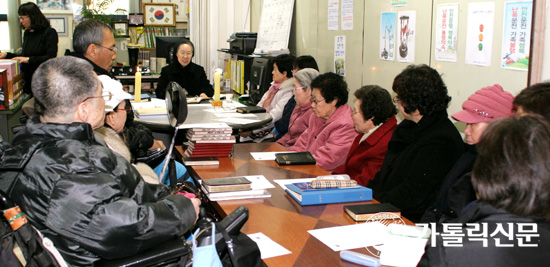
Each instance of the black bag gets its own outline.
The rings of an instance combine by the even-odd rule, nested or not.
[[[222,234],[225,240],[226,246],[227,251],[220,256],[223,266],[246,267],[261,266],[261,256],[259,248],[256,243],[246,235],[240,231],[237,235],[231,235],[227,233],[226,229],[225,229],[217,223],[216,227]]]
[[[8,214],[15,230],[4,216],[0,216],[0,266],[23,266],[38,267],[59,266],[58,262],[54,258],[43,245],[42,239],[34,228],[28,222],[24,214],[19,208],[12,205],[2,191],[0,191],[0,206],[2,210],[9,210],[13,211],[14,216]]]

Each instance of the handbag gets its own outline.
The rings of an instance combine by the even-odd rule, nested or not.
[[[231,235],[219,224],[217,224],[218,229],[222,234],[225,240],[227,252],[225,253],[222,252],[221,259],[223,266],[243,267],[256,266],[261,266],[261,256],[259,248],[257,244],[249,237],[245,234],[241,232],[235,235]]]
[[[217,252],[216,248],[216,244],[215,235],[216,224],[212,223],[211,239],[212,241],[210,245],[205,245],[198,247],[197,245],[196,238],[199,234],[200,228],[197,229],[192,236],[193,246],[193,267],[222,267],[222,264]]]

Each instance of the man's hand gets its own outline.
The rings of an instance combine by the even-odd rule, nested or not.
[[[199,213],[201,201],[197,198],[190,198],[191,201],[195,210],[196,218],[194,224],[198,219]]]
[[[156,149],[165,147],[164,143],[160,140],[154,140],[154,142],[152,146],[148,149],[149,151],[156,150]]]
[[[205,93],[202,93],[198,96],[201,97],[206,97],[204,98],[208,97]]]

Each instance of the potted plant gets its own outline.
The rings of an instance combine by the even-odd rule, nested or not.
[[[97,0],[93,4],[91,0],[85,0],[83,6],[80,11],[81,17],[82,15],[83,20],[90,19],[95,19],[103,22],[108,25],[111,25],[114,15],[105,13],[109,7],[115,0]],[[114,12],[127,12],[126,10],[122,9],[118,9]]]

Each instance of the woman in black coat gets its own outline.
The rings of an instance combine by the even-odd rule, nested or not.
[[[156,98],[165,99],[166,89],[170,81],[174,81],[187,91],[189,97],[195,96],[206,97],[212,97],[214,92],[214,91],[206,75],[204,68],[192,62],[191,61],[194,55],[194,46],[191,41],[185,40],[174,47],[173,54],[173,63],[163,68],[162,69],[158,85],[156,89]]]
[[[18,11],[21,27],[25,29],[22,47],[22,54],[18,55],[11,53],[0,53],[0,59],[15,59],[22,63],[22,70],[25,82],[24,92],[28,94],[32,94],[31,87],[31,83],[33,74],[40,64],[49,59],[57,56],[58,48],[58,35],[55,29],[51,28],[49,21],[44,16],[36,4],[29,2],[21,5]]]
[[[405,119],[396,128],[388,144],[388,148],[381,171],[376,174],[375,178],[368,183],[368,187],[373,190],[373,197],[380,202],[389,202],[401,209],[404,216],[414,222],[418,222],[425,210],[434,203],[443,179],[460,156],[464,153],[465,149],[459,132],[448,118],[446,108],[451,98],[447,95],[447,89],[438,72],[426,65],[410,65],[394,79],[392,89],[397,94],[394,100]]]

